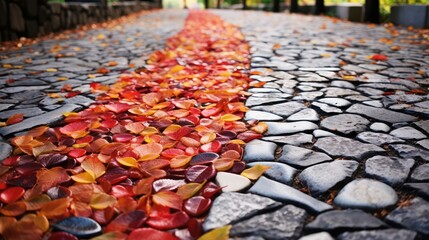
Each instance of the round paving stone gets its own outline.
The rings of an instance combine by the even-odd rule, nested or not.
[[[398,197],[394,189],[389,186],[388,185],[378,181],[370,179],[356,179],[345,186],[338,194],[334,200],[334,203],[338,206],[345,208],[358,208],[362,209],[375,210],[385,208],[394,205],[398,201]]]
[[[416,182],[429,182],[429,164],[423,164],[414,169],[409,179],[409,181]]]
[[[387,124],[379,122],[376,122],[370,125],[370,129],[373,131],[382,132],[386,132],[390,131],[390,127]]]
[[[320,233],[316,233],[304,236],[304,237],[299,238],[299,240],[334,240],[334,238],[327,232],[318,232]]]
[[[289,185],[291,185],[293,178],[294,174],[298,171],[296,169],[285,164],[280,163],[276,162],[256,162],[248,164],[248,166],[253,166],[257,164],[263,165],[266,166],[270,166],[270,168],[264,172],[264,176],[265,176],[276,181]]]
[[[390,132],[390,134],[397,137],[402,139],[413,140],[419,140],[425,138],[427,138],[426,135],[419,131],[414,128],[407,126],[406,126],[394,130]]]
[[[303,168],[320,163],[333,160],[327,154],[303,148],[290,145],[284,145],[282,149],[282,153],[278,160],[282,162],[299,168]]]
[[[267,239],[279,240],[288,239],[295,239],[299,237],[303,228],[307,215],[306,210],[291,205],[287,205],[273,212],[257,215],[249,219],[237,223],[232,226],[230,233],[231,236],[243,236],[247,235],[254,236],[261,236]]]
[[[410,201],[410,204],[398,207],[386,216],[386,221],[392,222],[400,225],[404,227],[421,233],[429,236],[429,202],[426,201],[418,197],[416,197]]]
[[[354,140],[344,137],[335,136],[329,137],[320,138],[313,147],[316,149],[322,150],[332,157],[342,157],[351,158],[355,159],[360,160],[365,157],[377,154],[378,153],[384,153],[385,150],[375,145],[371,144],[366,144],[359,141]]]
[[[257,214],[261,212],[270,210],[277,207],[281,206],[281,204],[269,198],[264,197],[253,194],[247,193],[246,194],[233,192],[227,192],[221,194],[213,201],[212,206],[206,219],[203,224],[204,231],[206,231],[226,225],[240,221],[242,219],[246,219]]]
[[[304,185],[308,187],[310,192],[312,196],[317,196],[327,191],[339,183],[351,177],[353,173],[357,170],[359,164],[357,161],[347,160],[337,160],[332,162],[318,164],[314,166],[309,167],[302,171],[298,178]]]
[[[286,119],[289,121],[319,121],[319,117],[318,113],[314,110],[310,108],[306,109],[304,109],[294,114],[293,114]]]
[[[274,143],[270,142],[262,141],[258,139],[255,139],[246,144],[244,153],[243,160],[247,162],[262,161],[274,161],[275,159],[275,151],[277,147],[278,146]]]
[[[383,133],[369,132],[361,132],[355,137],[358,139],[364,142],[371,143],[378,146],[385,144],[396,143],[402,143],[406,141],[388,134]]]
[[[216,181],[217,185],[221,187],[223,192],[237,192],[242,190],[248,187],[251,183],[249,179],[240,175],[231,173],[223,172],[218,172],[216,176]]]
[[[337,239],[342,240],[364,240],[368,239],[375,240],[414,240],[416,237],[417,233],[413,231],[402,229],[384,229],[382,230],[368,230],[352,232],[346,232],[339,235]]]
[[[366,119],[358,115],[352,114],[341,114],[332,116],[326,118],[321,121],[321,127],[328,130],[333,131],[339,132],[343,134],[349,134],[362,132],[366,130],[370,122]]]
[[[246,112],[245,116],[245,120],[252,120],[269,121],[276,121],[283,120],[283,117],[280,116],[272,113],[261,111],[250,110]]]
[[[334,210],[325,212],[317,216],[314,221],[310,222],[305,228],[311,231],[320,231],[318,230],[327,231],[341,230],[348,229],[352,230],[367,229],[375,229],[380,228],[386,226],[386,224],[377,218],[368,213],[361,210],[353,209],[347,209],[345,210]]]
[[[394,186],[404,183],[409,174],[410,170],[414,165],[415,161],[412,159],[404,159],[395,157],[379,156],[374,156],[366,161],[365,166],[365,171],[366,175],[372,178],[377,179],[389,185]]]

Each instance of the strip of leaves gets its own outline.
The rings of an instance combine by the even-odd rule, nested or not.
[[[109,87],[91,83],[93,92],[101,92],[96,103],[80,113],[66,113],[65,125],[53,128],[42,126],[31,130],[25,135],[12,138],[11,142],[15,147],[13,155],[3,161],[0,167],[0,232],[5,239],[39,239],[67,239],[88,238],[102,233],[95,239],[136,239],[157,239],[198,238],[202,233],[201,225],[213,199],[222,189],[212,181],[218,171],[227,171],[239,174],[245,169],[242,160],[243,144],[262,135],[267,125],[255,122],[242,122],[246,109],[244,102],[248,86],[259,84],[249,81],[247,73],[249,66],[249,46],[237,28],[206,12],[191,12],[182,31],[168,40],[166,49],[153,52],[146,65],[131,74],[121,76],[117,82]],[[255,179],[261,170],[244,172],[244,176]],[[100,233],[97,224],[103,227]]]

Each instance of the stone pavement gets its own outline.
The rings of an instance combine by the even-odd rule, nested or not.
[[[427,45],[418,44],[425,36],[405,30],[342,22],[327,18],[310,16],[233,11],[213,11],[228,21],[239,25],[252,47],[251,78],[266,84],[258,88],[249,89],[252,94],[245,102],[250,109],[246,114],[246,120],[266,121],[269,128],[264,138],[250,142],[245,147],[244,160],[251,165],[261,163],[272,167],[254,185],[240,192],[224,192],[216,199],[203,225],[205,231],[231,224],[230,237],[236,239],[422,239],[429,236],[429,103],[427,90],[429,85],[429,53]],[[89,82],[113,83],[121,72],[134,62],[136,67],[144,65],[145,53],[162,48],[163,40],[180,30],[186,13],[181,11],[161,12],[142,16],[143,28],[138,23],[118,29],[95,30],[82,35],[74,35],[68,40],[52,40],[2,53],[0,76],[1,117],[3,121],[16,113],[25,113],[24,122],[0,128],[0,134],[6,139],[34,126],[57,123],[64,112],[73,111],[89,105],[95,96],[90,93]],[[7,157],[12,148],[5,142],[0,145],[0,159]],[[162,21],[153,26],[147,22],[153,23],[155,18]],[[107,74],[96,73],[106,69],[111,71]],[[59,93],[61,98],[51,93]]]

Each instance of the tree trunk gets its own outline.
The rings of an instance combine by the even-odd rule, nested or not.
[[[376,23],[380,23],[380,11],[379,9],[380,5],[380,1],[378,0],[365,0],[364,12],[365,12],[364,20],[365,22]]]
[[[205,9],[208,9],[209,7],[209,0],[204,0],[204,5]]]
[[[216,8],[219,9],[221,8],[221,0],[217,0]]]
[[[248,9],[247,2],[247,0],[242,0],[243,2],[243,10],[244,10]]]
[[[290,7],[290,13],[295,13],[299,12],[298,0],[291,0]]]
[[[273,12],[280,12],[280,0],[274,0],[273,3]]]
[[[326,10],[325,7],[324,0],[316,0],[315,6],[315,10],[314,14],[316,15],[325,14]]]

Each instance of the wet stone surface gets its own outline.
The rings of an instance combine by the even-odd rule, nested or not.
[[[357,208],[369,210],[375,210],[385,208],[394,205],[398,201],[398,197],[394,189],[387,185],[381,182],[375,180],[362,178],[364,179],[357,179],[347,184],[338,194],[334,200],[334,203],[339,206],[345,208]]]

